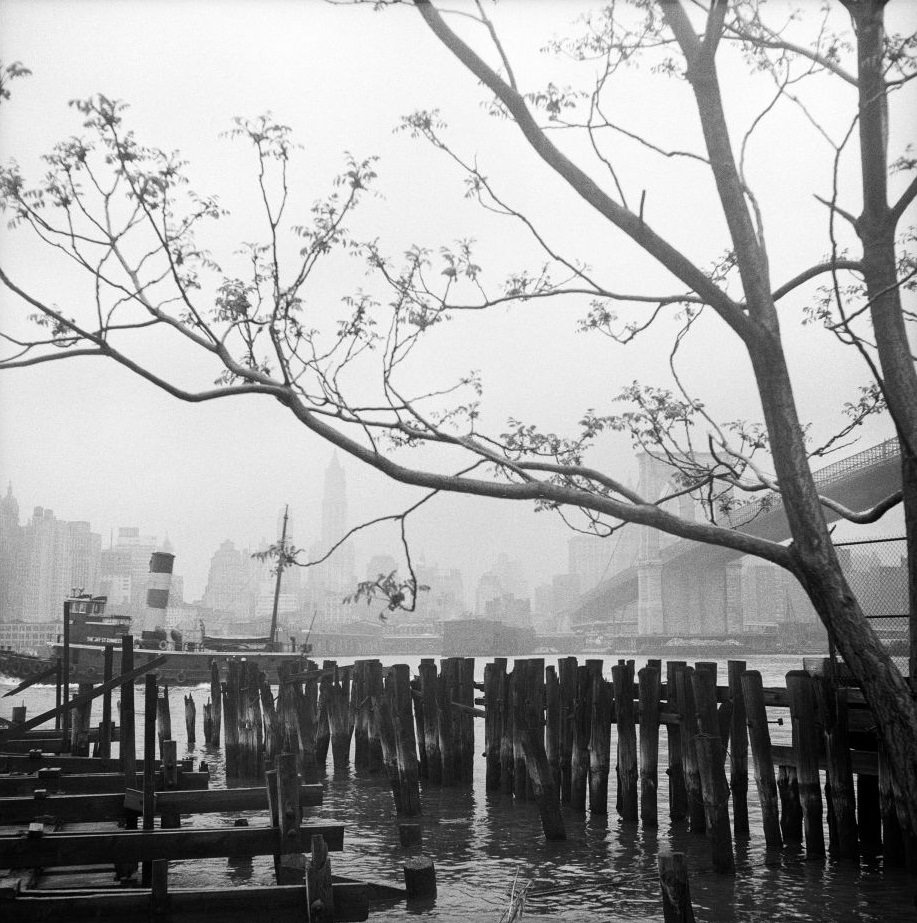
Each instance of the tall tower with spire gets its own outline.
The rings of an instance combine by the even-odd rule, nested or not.
[[[350,526],[348,513],[346,491],[346,474],[335,452],[325,472],[321,521],[321,540],[310,548],[310,556],[314,558],[324,555],[343,538]],[[332,556],[320,566],[312,569],[312,582],[314,590],[339,600],[353,591],[356,585],[355,570],[355,554],[353,542],[347,541],[333,552]]]

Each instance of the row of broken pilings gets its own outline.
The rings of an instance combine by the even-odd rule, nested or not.
[[[252,661],[231,662],[226,682],[212,686],[221,692],[228,776],[258,775],[259,760],[279,749],[297,754],[300,770],[324,769],[330,742],[335,770],[347,770],[353,735],[355,772],[387,772],[398,815],[420,814],[419,780],[446,786],[471,786],[474,763],[474,717],[484,717],[486,788],[537,803],[547,839],[565,838],[562,805],[600,815],[609,813],[609,779],[614,779],[614,806],[623,821],[658,825],[659,731],[664,725],[668,744],[669,815],[673,821],[687,820],[689,831],[708,836],[715,870],[734,872],[732,836],[748,837],[748,759],[751,752],[767,848],[804,843],[808,857],[825,855],[825,818],[831,854],[843,859],[880,848],[888,865],[914,865],[914,839],[904,835],[905,807],[880,747],[873,769],[852,766],[851,740],[864,750],[862,726],[852,732],[848,725],[848,690],[826,676],[791,670],[784,690],[764,690],[760,673],[746,670],[743,661],[729,661],[727,686],[718,687],[716,663],[666,662],[651,659],[635,678],[634,661],[619,660],[605,680],[602,660],[559,659],[556,669],[541,658],[515,659],[511,672],[504,657],[485,665],[483,685],[474,681],[474,658],[423,660],[413,681],[407,664],[383,667],[379,660],[361,660],[342,668],[333,661],[284,668],[275,702],[268,680]],[[773,757],[766,705],[789,707],[793,744]],[[611,725],[618,727],[615,772],[611,777]],[[824,764],[827,777],[823,792],[820,771]],[[220,712],[210,704],[211,724]]]

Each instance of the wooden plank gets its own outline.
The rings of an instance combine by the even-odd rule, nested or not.
[[[876,752],[858,750],[851,750],[850,753],[853,772],[859,775],[872,776],[878,776],[878,757]],[[772,745],[773,764],[796,767],[796,758],[792,746],[780,745]],[[823,754],[819,759],[819,768],[823,770],[827,769],[827,764]]]
[[[51,793],[59,794],[82,795],[106,793],[118,793],[122,795],[128,786],[126,776],[120,773],[93,773],[85,775],[63,775],[46,778],[32,775],[10,776],[0,777],[0,798],[31,796],[36,790],[43,789]],[[209,789],[210,772],[195,772],[183,771],[178,778],[181,791],[197,791]],[[156,790],[162,790],[164,786],[157,774]]]
[[[80,695],[56,708],[51,709],[39,715],[12,729],[0,730],[0,742],[15,736],[18,731],[34,728],[62,714],[68,714],[70,710],[84,705],[114,688],[138,676],[154,671],[169,659],[165,654],[153,658],[143,665],[134,669],[130,673],[121,675],[96,687],[90,692]]]
[[[56,676],[57,672],[57,664],[54,665],[38,674],[36,674],[21,682],[14,688],[5,693],[2,697],[8,697],[13,696],[35,684],[43,682]]]
[[[255,913],[275,923],[302,923],[308,902],[308,894],[305,885],[291,886],[260,886],[219,889],[170,889],[168,893],[168,919],[173,923],[209,923],[216,919],[224,923],[248,923]],[[144,889],[121,889],[107,892],[56,891],[47,893],[31,891],[4,904],[4,923],[52,923],[63,919],[73,923],[77,921],[152,919],[151,891]],[[337,923],[367,920],[369,910],[368,889],[360,883],[342,882],[333,884]]]
[[[45,768],[56,768],[68,774],[90,774],[94,772],[109,773],[121,773],[121,760],[117,758],[85,757],[36,753],[24,754],[0,754],[0,772],[32,773]],[[187,758],[179,763],[184,773],[193,769],[193,758]],[[161,765],[161,760],[154,758],[154,766],[158,772]],[[137,771],[142,771],[144,760],[137,760]]]
[[[213,829],[158,830],[126,831],[86,834],[50,833],[36,839],[14,836],[0,836],[0,868],[28,868],[112,862],[150,862],[161,859],[222,858],[236,856],[272,855],[280,850],[278,830],[272,827],[226,827]],[[331,850],[343,850],[344,824],[331,823],[302,825],[300,831],[304,848],[308,849],[313,835],[322,835]]]

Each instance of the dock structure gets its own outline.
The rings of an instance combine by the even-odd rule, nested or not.
[[[239,898],[277,909],[278,920],[307,880],[339,919],[360,919],[365,904],[355,883],[331,882],[329,853],[343,848],[343,827],[333,823],[309,824],[302,810],[321,803],[321,786],[302,782],[311,771],[349,771],[352,751],[354,778],[386,773],[402,845],[415,847],[423,836],[415,817],[424,811],[421,787],[472,787],[476,758],[485,760],[485,788],[538,810],[546,839],[564,840],[572,814],[618,815],[622,823],[656,827],[666,806],[658,804],[661,739],[665,744],[669,817],[709,840],[712,868],[724,874],[735,873],[734,841],[749,838],[749,771],[753,775],[767,850],[798,842],[807,858],[855,858],[861,850],[882,849],[886,864],[915,866],[917,849],[901,832],[895,786],[876,742],[875,721],[860,692],[819,659],[787,674],[785,686],[769,687],[742,661],[729,661],[726,676],[718,677],[716,663],[650,660],[637,674],[634,662],[561,657],[555,666],[540,658],[497,658],[484,666],[483,682],[476,681],[471,657],[424,658],[415,677],[405,663],[384,667],[378,659],[284,665],[275,677],[260,671],[256,660],[229,661],[224,674],[213,664],[210,702],[203,706],[205,742],[225,746],[227,779],[247,785],[223,791],[210,790],[207,769],[178,759],[174,740],[155,731],[168,732],[167,714],[151,664],[134,668],[126,645],[119,674],[31,720],[20,710],[14,725],[0,729],[0,869],[47,868],[83,863],[144,867],[143,885],[130,912],[155,914],[166,897],[172,910],[187,906],[190,920],[201,895],[167,890],[167,859],[274,854],[278,887]],[[145,759],[136,755],[133,708],[122,704],[120,729],[111,720],[110,703],[98,728],[87,727],[88,703],[116,688],[133,699],[133,681],[145,674]],[[264,828],[183,829],[182,815],[267,808],[272,822]],[[20,877],[13,883],[15,919],[44,919],[39,903],[49,899]],[[672,899],[687,892],[683,857],[660,856],[660,878]],[[49,820],[66,825],[88,815],[101,823],[118,823],[123,829],[73,833],[49,831]],[[37,726],[71,712],[81,715],[48,732]],[[186,737],[193,737],[196,710],[186,701]],[[475,753],[474,719],[483,719],[483,749]],[[98,756],[74,755],[90,741],[98,743]],[[26,824],[26,837],[1,829]],[[105,755],[120,738],[119,757]],[[111,915],[128,912],[113,899]]]

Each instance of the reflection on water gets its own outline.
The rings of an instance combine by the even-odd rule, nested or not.
[[[523,919],[537,921],[657,921],[661,914],[656,865],[657,851],[665,846],[688,854],[692,894],[698,920],[728,923],[778,923],[785,920],[842,923],[861,921],[880,923],[914,918],[915,881],[898,870],[883,871],[881,860],[874,857],[857,865],[826,860],[807,861],[799,850],[769,853],[765,849],[753,778],[749,790],[750,840],[736,842],[736,878],[714,874],[706,838],[689,834],[685,824],[668,822],[667,752],[665,732],[660,734],[659,828],[622,823],[613,811],[606,817],[564,809],[567,842],[546,842],[535,803],[515,803],[510,796],[485,792],[485,760],[477,759],[473,791],[426,786],[422,790],[423,846],[405,849],[400,845],[390,788],[384,774],[356,777],[352,772],[315,776],[326,787],[322,806],[307,809],[307,820],[335,820],[346,824],[344,852],[331,855],[335,874],[402,884],[402,859],[421,852],[435,859],[439,894],[432,904],[373,906],[372,921],[500,919],[514,882],[532,881]],[[176,886],[271,885],[274,873],[271,856],[172,863],[169,880]],[[207,746],[186,751],[182,696],[188,689],[171,691],[173,726],[181,752],[208,762],[214,787],[226,786],[223,752]],[[786,671],[800,667],[800,658],[769,657],[749,659],[749,668],[762,670],[765,685],[782,685]],[[252,826],[269,823],[266,810],[190,817],[184,826],[230,826],[244,816]],[[31,715],[53,705],[54,690],[41,688],[24,694]],[[191,690],[200,714],[210,688]],[[476,721],[476,753],[483,753],[483,721]],[[775,740],[788,742],[789,728],[772,726]],[[0,699],[0,713],[8,716],[17,699]],[[420,658],[398,658],[416,670]],[[482,679],[484,660],[477,660],[477,675]],[[726,669],[722,661],[718,678],[725,681]],[[606,673],[617,658],[607,658]]]

